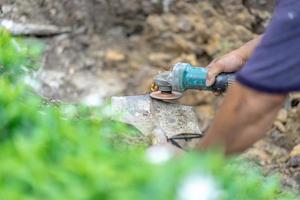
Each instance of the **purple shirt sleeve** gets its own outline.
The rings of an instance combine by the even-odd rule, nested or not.
[[[260,43],[247,63],[237,74],[237,81],[244,85],[259,91],[270,93],[286,93],[294,91],[300,91],[300,0],[282,0],[277,3],[273,17]]]

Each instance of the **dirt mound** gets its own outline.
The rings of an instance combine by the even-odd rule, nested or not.
[[[135,0],[120,0],[110,1],[106,0],[74,1],[32,0],[28,1],[16,0],[5,0],[1,6],[1,17],[7,18],[26,23],[50,24],[73,27],[73,33],[58,36],[53,38],[47,39],[48,47],[45,58],[45,64],[41,79],[44,84],[41,93],[47,97],[69,101],[80,101],[88,95],[94,94],[90,90],[91,85],[82,88],[75,79],[82,74],[90,73],[90,76],[100,80],[103,71],[113,71],[114,85],[122,85],[121,89],[112,87],[111,90],[101,92],[111,94],[136,94],[146,92],[153,76],[160,70],[165,69],[177,61],[186,61],[196,65],[205,65],[213,58],[223,54],[251,39],[263,26],[269,19],[273,1],[234,1],[230,0],[222,1],[203,1],[199,2],[194,0],[186,1],[165,0],[161,1]],[[95,87],[102,88],[95,80]]]

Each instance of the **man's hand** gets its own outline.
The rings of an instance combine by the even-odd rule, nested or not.
[[[243,65],[244,65],[246,61],[236,50],[229,53],[218,59],[213,60],[207,67],[208,69],[208,75],[206,81],[206,85],[209,86],[213,85],[215,81],[215,77],[219,74],[223,72],[234,72],[240,70]]]
[[[241,47],[229,53],[218,59],[213,60],[207,67],[208,67],[208,74],[206,82],[207,87],[208,86],[212,86],[215,81],[215,77],[219,74],[223,72],[234,72],[240,70],[244,65],[247,61],[260,41],[261,40],[261,36],[259,36],[245,44]]]

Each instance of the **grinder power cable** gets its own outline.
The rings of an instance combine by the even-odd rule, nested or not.
[[[217,76],[215,82],[212,86],[206,87],[206,80],[208,72],[208,69],[204,67],[195,67],[190,64],[186,63],[178,63],[173,66],[171,71],[164,72],[159,74],[154,78],[154,82],[158,89],[158,90],[151,93],[150,92],[150,96],[155,99],[162,100],[174,100],[179,99],[184,91],[189,89],[206,90],[214,92],[224,92],[228,87],[230,85],[234,82],[235,78],[235,73],[222,73]]]

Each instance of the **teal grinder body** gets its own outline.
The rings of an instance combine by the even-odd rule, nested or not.
[[[206,86],[206,82],[208,71],[208,69],[203,67],[195,67],[190,64],[186,63],[178,63],[174,65],[173,70],[169,73],[168,78],[167,78],[172,87],[172,90],[182,92],[188,89],[209,90],[209,91],[218,92],[224,92],[230,84],[234,82],[235,77],[235,73],[222,73],[217,76],[215,82],[212,86],[208,87]]]

